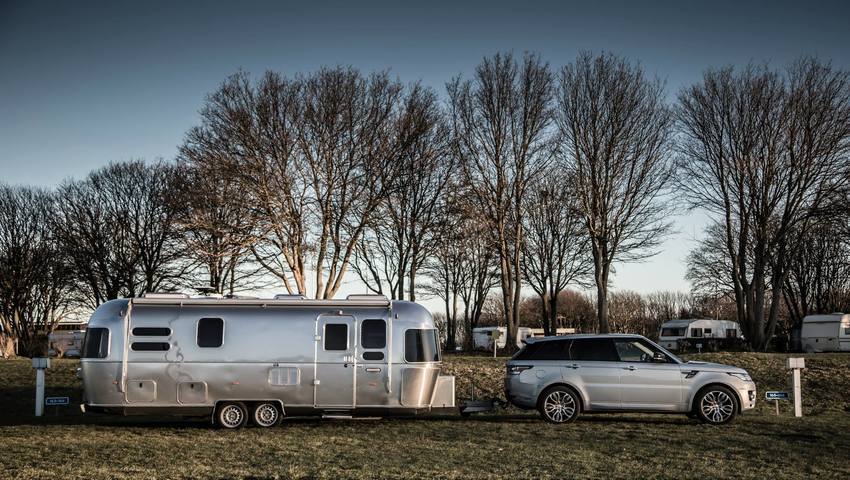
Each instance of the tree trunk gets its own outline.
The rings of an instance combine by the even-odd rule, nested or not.
[[[601,283],[597,281],[597,307],[598,333],[602,334],[609,333],[608,310],[608,299],[607,282]]]

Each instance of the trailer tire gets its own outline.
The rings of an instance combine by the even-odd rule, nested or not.
[[[258,427],[265,428],[273,427],[279,424],[282,416],[279,406],[274,402],[260,402],[253,405],[251,418],[254,425]]]
[[[217,406],[215,417],[215,422],[219,427],[227,429],[237,429],[244,426],[248,417],[248,411],[245,405],[241,402],[223,402]]]

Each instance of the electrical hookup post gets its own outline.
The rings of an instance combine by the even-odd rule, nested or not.
[[[35,370],[36,368],[36,387],[35,410],[35,416],[39,417],[43,415],[44,407],[45,375],[45,370],[50,368],[50,359],[43,357],[32,358],[32,365]]]
[[[787,358],[787,368],[792,370],[791,375],[791,384],[794,406],[794,413],[795,417],[803,417],[802,409],[801,386],[801,370],[805,368],[805,358]]]

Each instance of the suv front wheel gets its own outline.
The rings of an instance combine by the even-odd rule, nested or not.
[[[727,423],[733,420],[737,411],[737,407],[733,392],[726,387],[718,386],[712,386],[702,391],[698,396],[695,403],[694,411],[699,419],[706,423],[718,425]]]
[[[538,404],[538,409],[545,420],[549,422],[558,424],[572,422],[579,416],[580,410],[580,401],[577,394],[570,388],[563,386],[554,386],[544,391],[541,395]]]

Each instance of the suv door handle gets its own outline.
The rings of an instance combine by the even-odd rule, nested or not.
[[[622,369],[632,371],[636,370],[636,368],[632,365],[628,365],[630,366],[622,367]]]
[[[579,365],[574,363],[575,364],[567,365],[568,368],[577,369],[579,368]]]

